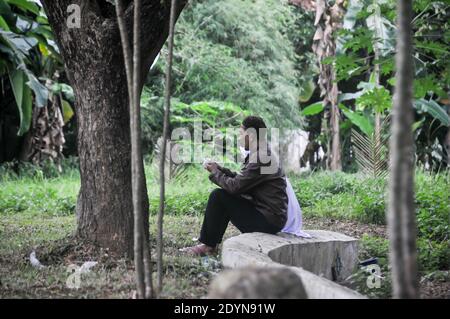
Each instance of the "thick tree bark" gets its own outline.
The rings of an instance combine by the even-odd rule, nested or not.
[[[415,298],[419,297],[418,282],[416,241],[416,231],[414,197],[414,144],[412,126],[414,117],[412,101],[413,93],[413,78],[414,72],[412,54],[412,33],[411,24],[413,11],[412,11],[412,0],[398,0],[397,5],[397,21],[398,28],[396,62],[396,83],[392,119],[390,161],[391,166],[388,220],[388,230],[390,242],[390,262],[392,270],[393,297],[398,298]]]
[[[77,118],[78,138],[78,149],[80,164],[81,186],[77,204],[77,234],[117,253],[133,255],[133,211],[131,189],[131,153],[129,123],[127,83],[123,55],[114,7],[106,1],[62,0],[42,0],[65,64],[66,71],[75,94],[75,110]],[[144,79],[151,65],[161,48],[168,35],[170,7],[170,1],[150,0],[143,0],[141,15],[142,19],[141,50],[143,59],[140,78]],[[66,10],[71,3],[81,7],[81,28],[68,28],[67,21],[70,15]],[[125,20],[130,33],[133,19],[133,6],[131,0],[125,2]],[[148,200],[144,179],[143,182],[144,219],[148,233]],[[178,16],[187,1],[180,1]]]

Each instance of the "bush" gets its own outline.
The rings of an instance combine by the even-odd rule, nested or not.
[[[364,259],[368,259],[374,257],[381,259],[387,259],[389,252],[389,241],[386,239],[381,237],[371,236],[364,234],[360,240],[360,245],[359,250],[360,258]]]
[[[368,277],[370,274],[365,267],[361,267],[356,270],[354,274],[347,278],[343,284],[350,287],[371,298],[391,298],[391,277],[388,265],[389,242],[385,238],[370,236],[364,234],[360,240],[359,257],[362,260],[368,259],[375,256],[378,260],[377,264],[380,268],[381,276],[380,280],[381,280],[379,288],[370,288],[367,284]]]
[[[439,242],[424,238],[419,237],[417,241],[417,245],[419,265],[419,270],[426,272],[437,270],[448,270],[450,263],[450,245],[448,241]]]
[[[417,219],[419,236],[422,237],[437,241],[448,241],[450,237],[450,194],[449,196],[450,182],[449,173],[437,174],[422,173],[416,175],[416,195]]]
[[[439,242],[419,237],[417,241],[418,261],[420,271],[425,272],[440,270],[446,270],[450,264],[450,246],[448,242]],[[389,256],[389,240],[379,237],[369,236],[365,234],[360,238],[360,250],[359,254],[361,259],[367,259],[373,257],[379,258],[379,264],[386,264]]]

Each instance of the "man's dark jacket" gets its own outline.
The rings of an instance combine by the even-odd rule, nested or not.
[[[211,181],[228,192],[232,194],[240,195],[252,201],[255,205],[256,209],[264,215],[269,222],[277,227],[281,230],[285,225],[287,218],[287,208],[288,200],[286,190],[286,182],[284,173],[276,158],[272,157],[270,162],[265,164],[260,159],[259,152],[255,151],[246,157],[243,167],[240,173],[233,172],[226,168],[218,166],[218,168],[211,173],[209,177]],[[267,170],[271,166],[270,173],[267,173],[264,168]],[[270,157],[270,150],[267,152]]]

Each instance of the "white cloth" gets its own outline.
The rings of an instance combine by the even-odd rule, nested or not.
[[[288,199],[287,220],[285,225],[281,232],[292,234],[299,237],[310,238],[312,236],[302,231],[302,213],[301,208],[297,199],[294,191],[287,177],[285,177],[287,186],[286,189]]]

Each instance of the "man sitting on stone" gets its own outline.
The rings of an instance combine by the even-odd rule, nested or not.
[[[184,251],[194,255],[204,255],[216,253],[218,245],[221,241],[229,222],[236,226],[242,233],[253,232],[260,232],[274,234],[281,231],[286,224],[287,218],[288,197],[286,191],[287,186],[285,176],[276,158],[271,153],[270,147],[267,141],[266,126],[262,118],[255,116],[249,116],[244,119],[240,128],[239,140],[247,152],[241,172],[236,173],[213,162],[206,163],[205,168],[210,172],[209,179],[221,188],[213,190],[209,197],[199,239],[201,244],[195,246],[182,249]]]

